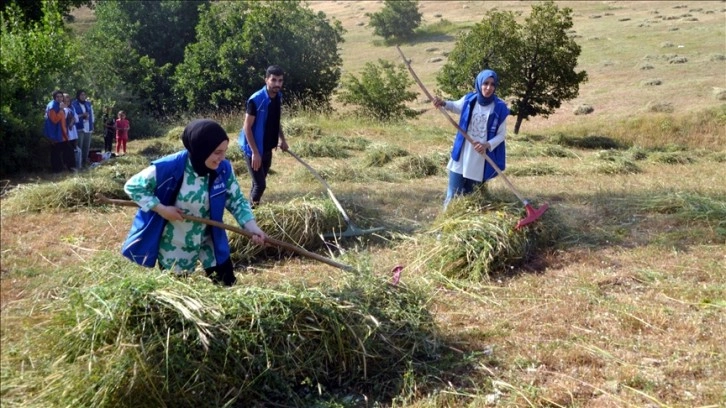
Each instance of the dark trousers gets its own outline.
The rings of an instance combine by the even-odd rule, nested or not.
[[[75,167],[75,162],[71,142],[67,141],[52,143],[50,150],[51,171],[55,173],[59,173],[67,169]]]
[[[234,276],[233,265],[230,258],[227,261],[217,266],[204,269],[208,277],[215,283],[221,283],[227,286],[232,286],[236,281],[236,277]]]
[[[250,201],[252,206],[255,206],[259,204],[262,196],[266,188],[266,177],[271,167],[272,159],[272,150],[262,153],[262,165],[256,172],[252,168],[252,160],[250,156],[245,155],[245,159],[248,170],[252,178],[252,184],[250,192]]]
[[[104,151],[107,152],[113,152],[113,142],[115,138],[115,134],[113,133],[106,133],[104,137]]]

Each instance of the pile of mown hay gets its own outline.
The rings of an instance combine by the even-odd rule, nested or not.
[[[435,219],[430,230],[418,239],[418,254],[416,263],[421,264],[448,277],[457,279],[486,280],[496,276],[504,275],[530,258],[539,250],[556,245],[564,227],[558,220],[555,209],[551,208],[547,211],[535,222],[519,230],[514,229],[519,220],[525,217],[524,207],[518,202],[504,201],[489,194],[483,190],[451,201],[447,209]]]
[[[380,167],[390,162],[395,158],[408,156],[409,154],[406,150],[394,145],[383,143],[377,143],[379,144],[374,144],[368,147],[362,161],[364,167]]]
[[[603,174],[636,174],[642,172],[641,168],[635,163],[633,159],[629,158],[627,153],[619,150],[602,150],[593,155],[598,161],[594,167],[596,172]]]
[[[437,157],[420,155],[414,155],[405,157],[397,162],[396,165],[397,170],[410,178],[422,178],[436,175],[444,173],[445,166],[440,166]]]
[[[74,210],[83,207],[89,207],[97,205],[95,194],[101,193],[109,197],[127,197],[122,188],[126,179],[111,177],[85,177],[78,176],[67,178],[58,182],[36,183],[19,186],[11,191],[3,202],[3,210],[12,213],[34,212],[64,210]]]
[[[436,359],[441,348],[432,317],[427,309],[428,299],[420,289],[393,285],[367,274],[346,274],[337,288],[304,288],[291,286],[276,288],[244,287],[223,288],[207,283],[205,279],[178,279],[168,275],[131,270],[117,276],[105,276],[96,285],[80,287],[55,303],[56,317],[49,325],[40,344],[51,347],[57,359],[50,369],[41,398],[50,406],[138,407],[165,406],[301,406],[304,399],[346,395],[367,395],[379,401],[396,394],[407,375],[417,375]]]
[[[304,198],[294,199],[286,203],[271,203],[260,206],[255,209],[256,220],[261,229],[270,237],[311,250],[319,249],[324,243],[320,235],[340,229],[344,221],[332,201],[305,197]],[[247,237],[233,233],[228,233],[233,261],[250,260],[263,253],[268,256],[285,252],[275,247],[261,247],[255,244]],[[233,220],[230,225],[238,225]]]

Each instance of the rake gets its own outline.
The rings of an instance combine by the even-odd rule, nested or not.
[[[493,160],[485,153],[481,154],[487,162],[505,182],[510,189],[525,206],[526,216],[518,222],[515,228],[519,229],[534,222],[541,217],[548,208],[547,203],[542,204],[540,208],[536,208],[520,194],[508,178]],[[406,58],[398,45],[396,47],[403,60],[412,76],[429,100],[433,101],[434,99],[415,73],[410,63]],[[443,106],[438,108],[446,117],[458,130],[464,136],[467,141],[473,145],[475,142],[468,134],[465,130],[461,128],[458,124],[448,113]]]
[[[279,248],[286,249],[303,256],[320,261],[334,267],[350,272],[354,271],[353,267],[348,265],[337,262],[333,260],[280,240],[267,236],[265,242],[273,245]],[[225,229],[245,236],[249,238],[253,237],[252,233],[244,229],[206,218],[186,214],[182,214],[182,218],[212,226]],[[97,192],[96,196],[97,200],[105,204],[110,204],[122,206],[138,207],[137,203],[129,200],[113,199],[107,197]]]
[[[330,187],[325,180],[321,177],[319,173],[312,168],[309,164],[304,161],[296,154],[288,149],[286,152],[292,156],[310,171],[317,180],[325,187],[328,194],[343,217],[347,226],[345,230],[337,234],[335,233],[329,233],[322,235],[327,238],[348,237],[353,237],[365,235],[384,230],[384,227],[378,227],[367,229],[361,229],[354,224],[333,193]]]

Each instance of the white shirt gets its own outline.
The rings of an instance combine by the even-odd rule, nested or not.
[[[79,119],[77,114],[75,113],[73,109],[66,107],[64,110],[67,117],[69,114],[74,116],[75,120],[74,124],[70,126],[67,130],[68,134],[68,140],[76,140],[78,139],[78,135],[76,125],[75,127],[75,122],[78,122]]]
[[[484,157],[475,150],[473,145],[465,140],[458,162],[450,158],[447,168],[450,171],[460,174],[469,179],[481,182],[483,178],[486,161]],[[485,107],[475,102],[467,133],[474,141],[482,143],[487,142],[487,125],[489,116],[493,111],[495,104],[491,103]],[[489,151],[493,150],[504,141],[506,133],[506,121],[501,123],[494,138],[488,141],[490,145]],[[448,102],[443,106],[448,110],[460,114],[464,106],[465,100],[463,96],[459,101]]]

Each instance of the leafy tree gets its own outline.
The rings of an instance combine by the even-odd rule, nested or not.
[[[74,61],[73,43],[64,28],[62,17],[55,3],[49,1],[42,4],[42,18],[37,21],[28,21],[20,8],[13,4],[8,5],[0,15],[0,80],[1,85],[0,106],[0,149],[2,156],[0,163],[0,175],[21,171],[37,170],[43,167],[46,162],[43,158],[48,144],[42,133],[44,107],[51,99],[51,94]],[[41,160],[37,160],[37,155],[41,155]]]
[[[422,15],[418,9],[418,1],[410,0],[385,0],[383,9],[376,13],[365,13],[370,20],[369,25],[374,28],[374,34],[382,37],[386,40],[395,39],[405,39],[409,38],[414,34],[414,30],[420,26]]]
[[[539,115],[547,117],[560,107],[562,102],[576,98],[579,92],[579,84],[587,81],[587,73],[574,71],[582,48],[566,33],[572,26],[572,10],[568,8],[559,9],[551,0],[532,6],[531,13],[520,26],[511,12],[496,11],[491,13],[471,31],[459,38],[446,63],[437,77],[441,89],[455,97],[459,97],[472,89],[472,82],[478,72],[487,68],[493,69],[499,73],[501,83],[497,93],[500,97],[508,97],[512,102],[510,107],[516,119],[514,134],[518,133],[523,120]]]
[[[387,121],[416,116],[417,112],[407,107],[406,102],[414,101],[418,94],[408,89],[414,83],[403,64],[397,65],[379,58],[378,64],[366,63],[360,79],[349,73],[343,82],[343,90],[340,96],[341,101],[347,105],[351,104],[362,106],[360,113],[366,116],[371,116],[377,119]]]
[[[90,83],[86,87],[108,100],[119,101],[134,101],[126,110],[139,110],[139,114],[152,114],[159,117],[173,112],[177,108],[173,94],[171,77],[176,67],[183,59],[185,46],[194,40],[196,24],[199,18],[199,8],[208,1],[158,0],[154,1],[134,2],[115,0],[105,0],[96,6],[97,23],[86,35],[85,55],[92,56],[84,67],[85,76]]]
[[[70,11],[74,8],[78,8],[84,6],[93,7],[93,0],[3,0],[0,4],[0,11],[4,12],[15,5],[21,13],[15,17],[23,20],[29,23],[41,21],[44,15],[44,3],[53,2],[52,7],[64,17],[70,17]]]
[[[320,109],[329,108],[331,95],[340,78],[342,60],[338,52],[338,44],[342,42],[343,27],[338,20],[330,21],[323,12],[315,13],[297,1],[279,2],[214,2],[200,17],[196,35],[197,41],[187,47],[184,62],[177,67],[174,78],[176,95],[185,102],[192,111],[203,111],[213,109],[232,109],[242,107],[249,96],[262,87],[264,74],[267,67],[274,64],[281,66],[285,71],[284,91],[287,102],[295,101],[311,104]]]

